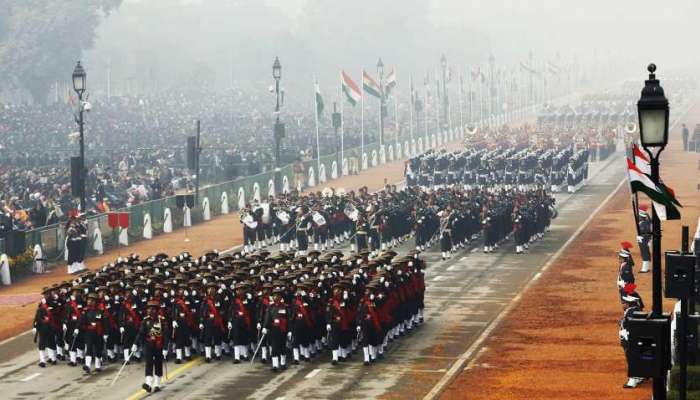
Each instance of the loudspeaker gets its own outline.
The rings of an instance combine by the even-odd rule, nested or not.
[[[676,251],[667,251],[665,254],[665,297],[681,299],[688,299],[694,291],[695,267],[696,260],[694,255],[690,254],[681,254]]]
[[[182,209],[184,208],[185,204],[185,196],[183,195],[176,195],[176,204],[177,208]]]
[[[26,249],[25,240],[25,236],[24,232],[20,231],[10,231],[5,237],[5,253],[10,257],[14,257],[19,255],[23,253]]]
[[[73,197],[80,197],[81,193],[82,183],[82,177],[80,172],[81,168],[80,157],[71,157],[70,161],[71,165],[71,193]]]
[[[193,171],[196,167],[196,149],[197,145],[196,140],[196,136],[188,136],[187,139],[186,156],[187,164],[187,168]]]
[[[670,314],[665,314],[656,318],[651,318],[649,313],[635,312],[632,317],[628,319],[629,340],[627,353],[628,363],[628,376],[651,378],[659,378],[664,376],[671,367]]]

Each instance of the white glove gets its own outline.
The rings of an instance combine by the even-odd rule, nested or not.
[[[121,327],[119,328],[120,334],[123,334],[125,330],[124,327]]]
[[[77,335],[79,334],[79,330],[77,329],[78,328],[74,329],[73,333],[75,334],[73,335]]]
[[[291,340],[292,338],[292,332],[288,332],[287,335],[288,339]]]
[[[199,324],[199,329],[202,330],[204,329],[204,325],[203,324]]]
[[[35,335],[36,335],[37,329],[36,328],[32,328],[32,334]]]
[[[358,325],[356,329],[358,333],[361,331],[361,327],[359,326]]]
[[[637,236],[637,241],[638,243],[642,243],[643,241],[643,237],[641,236]]]
[[[133,344],[131,348],[131,353],[135,353],[136,352],[138,348],[136,344]]]
[[[257,323],[257,330],[261,330],[261,324],[259,323]]]
[[[174,329],[178,327],[178,325],[177,321],[173,321],[172,324],[172,326]]]
[[[328,324],[326,326],[327,331],[330,332],[331,330],[331,326],[332,325]]]
[[[266,328],[262,328],[262,331],[261,331],[264,336],[267,332],[267,329]]]
[[[231,330],[233,326],[231,322],[228,322],[228,329]]]
[[[66,332],[67,330],[67,325],[64,323],[62,326],[63,331]]]
[[[105,343],[106,342],[108,341],[108,335],[103,335],[103,339]]]

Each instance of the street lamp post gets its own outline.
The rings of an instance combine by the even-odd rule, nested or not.
[[[443,53],[440,60],[442,69],[443,97],[443,112],[442,114],[443,118],[441,130],[446,128],[449,124],[449,120],[448,113],[449,103],[447,89],[447,61],[446,57]]]
[[[79,107],[78,114],[75,119],[79,127],[80,162],[79,180],[80,184],[79,192],[80,194],[80,211],[84,213],[86,210],[86,183],[84,144],[84,113],[85,109],[83,101],[83,95],[86,89],[86,73],[79,60],[78,61],[72,74],[72,78],[74,90],[78,96],[78,100]]]
[[[280,122],[280,89],[281,71],[282,67],[278,57],[276,57],[273,64],[272,71],[275,82],[276,103],[275,112],[276,117],[273,130],[275,144],[274,175],[274,186],[276,191],[282,192],[283,188],[281,186],[280,157],[280,148],[281,140],[285,134],[284,124]]]
[[[384,141],[383,142],[384,136],[384,121],[385,99],[383,83],[383,79],[384,65],[380,57],[377,64],[377,70],[379,79],[380,95],[380,127],[379,142],[380,150],[383,145]]]
[[[637,104],[639,121],[640,140],[643,147],[650,157],[651,178],[655,185],[659,185],[659,157],[668,142],[669,106],[663,89],[656,78],[654,73],[657,67],[653,64],[648,65],[649,79],[645,81],[645,85],[641,92],[640,98]],[[659,217],[652,206],[653,255],[652,262],[652,317],[662,317],[662,282],[661,259],[661,225]],[[654,399],[661,400],[666,398],[666,381],[665,377],[655,378],[653,382],[653,389]]]

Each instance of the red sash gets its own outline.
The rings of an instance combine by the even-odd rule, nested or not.
[[[53,329],[58,329],[58,325],[56,320],[55,320],[53,315],[52,310],[49,309],[49,305],[45,303],[42,303],[40,307],[44,309],[45,313],[45,315],[42,319],[42,323],[48,325]]]
[[[213,322],[215,326],[222,330],[224,329],[223,323],[223,319],[219,311],[215,306],[212,298],[207,298],[207,302],[209,310],[209,315],[214,315],[214,320]]]
[[[300,298],[296,298],[295,300],[295,304],[298,308],[297,309],[302,315],[302,317],[308,328],[312,328],[312,323],[311,318],[306,308],[303,304],[303,300]]]
[[[342,330],[346,330],[349,329],[348,317],[347,312],[342,306],[341,308],[340,302],[336,299],[334,299],[332,303],[334,308],[335,308],[340,318],[340,325]]]
[[[69,303],[71,310],[70,318],[75,321],[79,321],[81,316],[81,312],[78,306],[77,302],[72,300]]]
[[[239,316],[243,318],[245,325],[246,329],[250,329],[251,325],[251,318],[249,310],[247,308],[239,298],[236,298],[236,303],[238,307]]]
[[[117,326],[111,313],[106,307],[106,306],[103,299],[98,305],[98,309],[102,311],[103,315],[107,317],[109,323],[111,328],[113,328]]]
[[[381,332],[381,325],[376,311],[370,300],[366,299],[365,302],[367,309],[368,313],[377,332]]]
[[[280,309],[278,308],[273,316],[273,324],[274,326],[278,326],[280,330],[282,333],[286,333],[288,328],[287,327],[287,314],[280,314],[279,311]],[[282,302],[278,305],[283,306]]]
[[[128,313],[127,322],[130,322],[135,327],[139,327],[141,323],[141,319],[140,317],[133,308],[133,305],[128,300],[124,305]]]

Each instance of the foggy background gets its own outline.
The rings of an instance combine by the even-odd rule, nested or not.
[[[686,46],[699,33],[693,16],[699,7],[697,1],[685,0],[664,3],[646,0],[584,1],[539,0],[528,2],[516,0],[479,1],[469,0],[368,0],[346,1],[312,0],[126,0],[123,5],[98,28],[95,49],[87,54],[86,64],[92,69],[104,70],[111,57],[114,79],[139,78],[145,68],[160,85],[208,83],[212,87],[271,82],[270,67],[275,54],[282,60],[284,85],[291,90],[310,89],[313,76],[318,77],[322,86],[337,85],[338,70],[344,69],[358,79],[362,67],[375,76],[377,59],[380,55],[387,67],[396,67],[400,86],[411,72],[416,78],[435,68],[441,53],[445,53],[452,68],[485,64],[491,52],[498,63],[516,64],[525,59],[531,49],[535,58],[555,60],[558,52],[562,63],[575,60],[616,78],[635,71],[642,77],[646,63],[652,60],[659,65],[661,71],[696,63],[698,56]]]
[[[24,61],[8,58],[0,45],[0,91],[22,89],[44,79],[47,87],[58,81],[68,83],[75,59],[82,59],[89,76],[90,90],[96,97],[105,92],[109,78],[112,94],[179,89],[214,93],[234,87],[241,91],[266,90],[272,83],[271,66],[275,56],[279,56],[283,67],[282,82],[288,97],[288,107],[295,107],[295,98],[310,102],[315,77],[325,92],[337,95],[339,70],[343,69],[359,82],[362,68],[375,77],[377,58],[381,56],[388,70],[396,69],[399,92],[406,93],[409,74],[418,82],[428,72],[435,73],[440,55],[444,52],[455,75],[486,65],[490,54],[494,55],[497,67],[506,65],[512,67],[527,59],[531,50],[534,62],[579,66],[583,73],[601,83],[631,76],[645,77],[645,65],[652,60],[659,66],[659,76],[672,69],[697,65],[698,57],[689,45],[699,32],[694,16],[700,7],[695,0],[677,0],[665,3],[646,0],[531,1],[507,0],[482,1],[468,0],[141,0],[74,0],[67,2],[0,0],[0,7],[4,2],[21,22],[12,26],[12,16],[0,16],[0,39],[12,41],[17,33],[43,25],[42,16],[22,15],[22,8],[34,3],[41,7],[52,7],[72,19],[69,30],[47,34],[41,43],[71,62],[56,62],[27,85],[27,71],[41,66],[27,66],[15,71]],[[109,9],[109,14],[93,9],[96,2]]]

